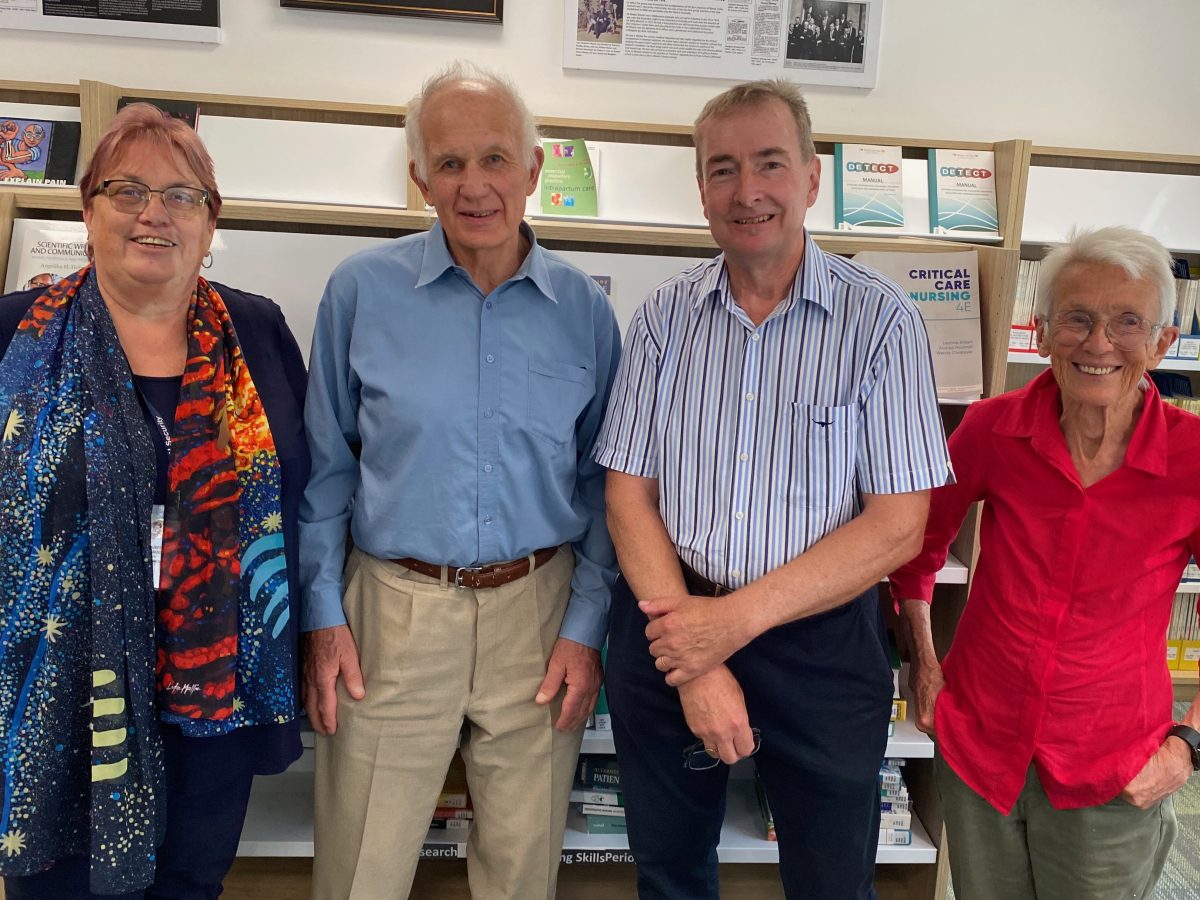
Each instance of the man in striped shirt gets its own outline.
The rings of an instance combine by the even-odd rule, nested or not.
[[[711,100],[696,122],[697,177],[710,230],[724,253],[667,281],[651,294],[632,322],[595,458],[608,468],[608,519],[624,575],[614,592],[608,661],[609,697],[641,898],[716,898],[716,851],[723,819],[727,766],[753,753],[773,811],[780,847],[781,876],[789,898],[871,898],[879,814],[877,774],[883,756],[892,686],[873,585],[920,549],[930,489],[951,479],[924,324],[904,292],[878,274],[820,250],[804,230],[805,214],[817,198],[820,170],[804,100],[792,84],[772,81],[740,85]]]

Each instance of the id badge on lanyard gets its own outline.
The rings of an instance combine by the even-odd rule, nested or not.
[[[161,571],[161,565],[165,517],[165,504],[153,504],[151,510],[150,533],[151,541],[152,583],[155,590],[159,590]],[[171,451],[171,436],[164,419],[143,394],[143,400],[159,430],[166,449],[169,463]]]

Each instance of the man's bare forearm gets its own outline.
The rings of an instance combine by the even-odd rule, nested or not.
[[[656,480],[610,471],[607,477],[606,496],[609,531],[615,546],[621,571],[637,598],[641,600],[687,593],[676,551],[658,509],[658,489]]]

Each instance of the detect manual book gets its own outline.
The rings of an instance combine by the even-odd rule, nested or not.
[[[933,234],[967,233],[977,235],[981,233],[998,235],[998,214],[996,194],[994,151],[929,149],[929,184],[930,230]]]
[[[891,146],[837,143],[835,147],[835,195],[834,204],[835,226],[838,230],[882,229],[898,229],[904,227],[904,212],[902,178],[902,147]]]

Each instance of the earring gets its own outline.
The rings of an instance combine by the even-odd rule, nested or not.
[[[202,259],[202,267],[206,269],[210,268],[213,264],[213,255],[210,249],[205,255]]]

